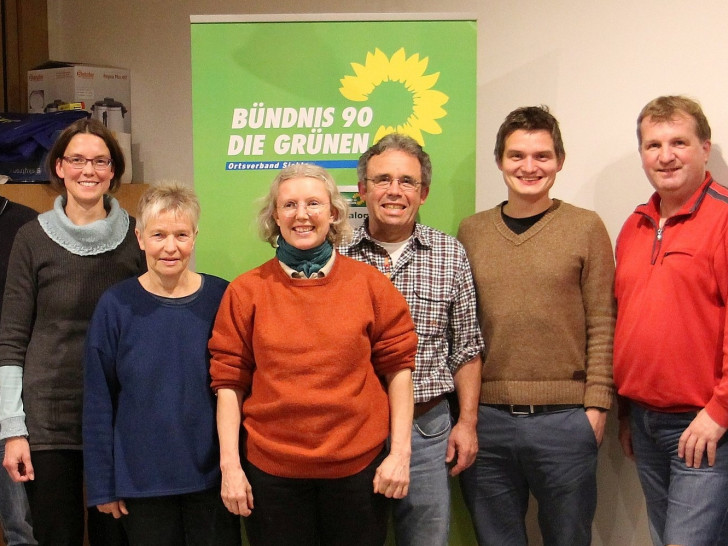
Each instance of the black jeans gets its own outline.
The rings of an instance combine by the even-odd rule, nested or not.
[[[25,484],[32,517],[34,534],[40,546],[78,546],[83,544],[84,527],[83,465],[82,450],[49,450],[47,451],[30,451],[36,479]],[[128,544],[121,524],[110,515],[101,513],[95,508],[88,508],[88,532],[90,546],[124,546]]]
[[[385,542],[387,530],[388,498],[373,492],[374,473],[386,454],[382,453],[362,471],[352,476],[334,479],[306,479],[277,477],[266,473],[249,463],[244,463],[244,468],[253,491],[254,505],[251,516],[244,519],[247,536],[251,546],[381,546]]]
[[[178,495],[143,498],[127,498],[125,501],[129,514],[120,518],[128,534],[130,546],[239,546],[241,542],[240,518],[227,510],[221,500],[219,486],[205,491]]]

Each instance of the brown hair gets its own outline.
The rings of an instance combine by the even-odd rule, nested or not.
[[[69,143],[75,135],[85,133],[92,134],[102,139],[108,148],[112,162],[113,176],[110,183],[109,193],[115,192],[121,184],[121,179],[125,170],[125,160],[121,149],[112,132],[99,121],[91,118],[84,118],[76,121],[67,127],[58,137],[49,152],[46,164],[51,184],[58,192],[65,194],[64,180],[57,175],[56,170],[57,162],[61,160]]]
[[[518,130],[529,132],[545,130],[551,135],[556,155],[559,161],[563,161],[565,157],[565,150],[558,122],[545,105],[538,106],[522,107],[509,113],[498,130],[494,153],[497,164],[501,163],[505,149],[505,142],[508,136]]]

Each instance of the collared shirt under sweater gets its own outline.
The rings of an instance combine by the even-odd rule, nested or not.
[[[471,271],[464,248],[455,238],[417,222],[411,237],[397,262],[392,265],[390,255],[372,239],[365,224],[357,229],[350,244],[338,249],[341,254],[374,266],[390,278],[394,285],[407,300],[417,333],[418,343],[413,379],[416,404],[454,390],[453,376],[459,367],[483,352],[484,346],[477,319],[475,293]]]

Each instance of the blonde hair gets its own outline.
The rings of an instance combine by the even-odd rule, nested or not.
[[[341,195],[333,178],[324,168],[313,164],[301,163],[287,166],[279,172],[272,182],[267,195],[260,200],[261,207],[257,216],[258,233],[262,240],[269,242],[273,248],[277,246],[276,240],[280,234],[280,229],[275,220],[274,215],[276,209],[280,185],[287,180],[298,178],[312,178],[323,182],[329,195],[331,208],[335,218],[327,235],[327,240],[336,246],[350,238],[352,230],[348,217],[348,205],[346,199]]]
[[[200,214],[200,206],[198,198],[192,189],[188,186],[176,181],[162,181],[153,185],[142,194],[139,201],[136,220],[138,229],[142,232],[149,219],[154,218],[165,212],[170,211],[188,218],[192,225],[194,233],[197,234]]]
[[[701,143],[711,139],[711,129],[707,119],[699,103],[692,99],[681,95],[676,96],[662,96],[652,100],[643,108],[638,117],[637,122],[637,129],[638,145],[642,144],[641,124],[644,119],[649,118],[656,122],[667,122],[671,121],[676,117],[683,114],[694,119],[696,126],[696,133]]]

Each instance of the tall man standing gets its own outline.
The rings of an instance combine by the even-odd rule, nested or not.
[[[615,310],[613,296],[614,259],[608,233],[597,214],[551,198],[549,193],[564,162],[565,153],[557,120],[543,107],[525,107],[509,113],[499,130],[494,155],[508,189],[508,200],[493,209],[476,214],[462,221],[458,235],[470,259],[478,296],[478,314],[486,346],[478,421],[479,452],[474,465],[462,474],[463,492],[481,545],[524,546],[528,543],[524,520],[531,491],[539,502],[539,525],[546,546],[590,546],[591,527],[596,505],[596,477],[597,455],[613,393],[611,357]]]
[[[635,460],[645,497],[653,543],[657,544],[710,545],[727,543],[719,535],[728,515],[728,445],[724,436],[728,422],[728,326],[726,308],[728,297],[728,190],[716,183],[706,168],[711,148],[711,129],[698,103],[683,96],[662,96],[646,104],[637,120],[637,134],[643,169],[656,192],[628,218],[618,238],[615,291],[618,303],[614,358],[614,376],[620,398],[620,440],[625,453]]]
[[[413,378],[415,399],[409,491],[405,498],[394,502],[395,539],[399,546],[445,546],[448,541],[450,514],[450,493],[447,464],[453,463],[449,474],[455,476],[473,463],[477,450],[476,424],[483,344],[477,321],[475,295],[470,268],[462,246],[452,237],[416,221],[417,212],[428,196],[432,173],[430,157],[413,138],[399,134],[390,134],[381,139],[360,157],[357,170],[359,194],[367,203],[368,219],[354,234],[351,244],[340,249],[341,253],[373,265],[389,277],[408,302],[418,338],[415,372]],[[445,395],[455,390],[461,411],[457,423],[451,427],[450,413]]]

